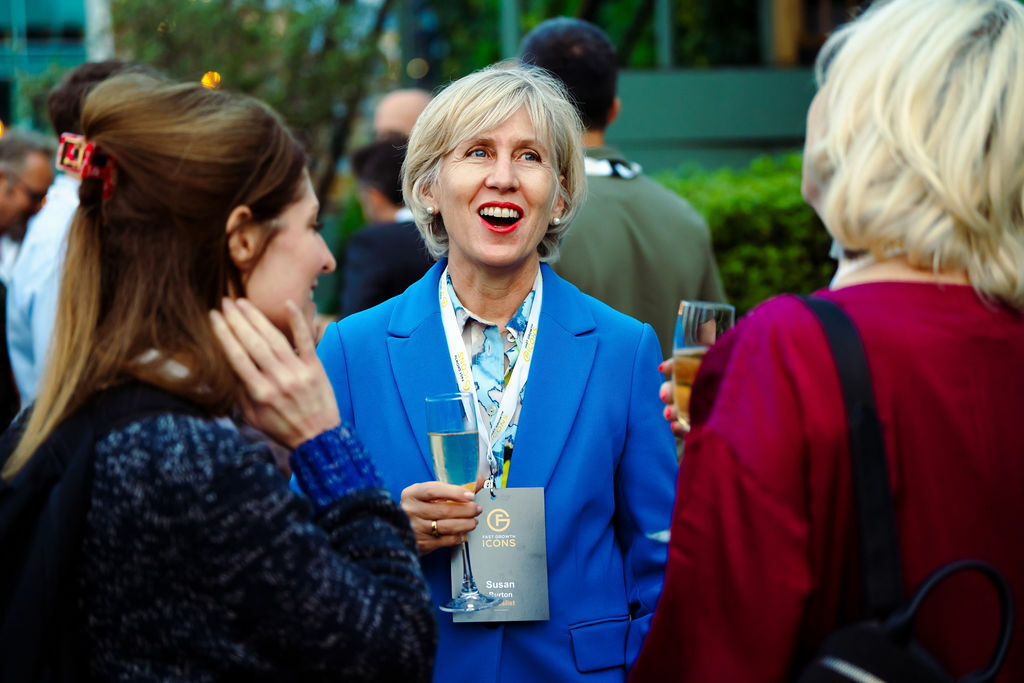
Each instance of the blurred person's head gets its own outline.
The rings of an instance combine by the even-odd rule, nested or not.
[[[49,92],[47,100],[48,116],[55,135],[59,138],[62,133],[82,134],[81,116],[82,108],[85,98],[95,85],[112,76],[120,73],[133,72],[155,74],[147,67],[135,63],[118,60],[97,61],[82,64],[66,73],[59,83]]]
[[[391,135],[371,142],[355,151],[351,158],[352,168],[358,184],[359,198],[365,216],[370,223],[381,223],[393,221],[397,211],[404,206],[401,187],[401,170],[405,155],[407,138],[397,135]]]
[[[405,137],[409,136],[418,117],[431,100],[431,94],[425,90],[417,89],[402,89],[390,92],[380,100],[374,112],[373,128],[375,136],[382,138],[387,136],[398,135]]]
[[[615,48],[605,33],[594,24],[575,18],[559,17],[543,21],[522,39],[520,47],[520,58],[522,62],[538,66],[550,72],[563,82],[578,110],[585,128],[589,130],[604,130],[614,119],[618,112],[617,84],[618,68]]]
[[[904,255],[912,267],[936,272],[963,271],[979,293],[1024,308],[1024,6],[1012,0],[892,0],[878,3],[830,37],[818,56],[816,71],[820,89],[810,109],[804,161],[803,194],[847,253],[869,252],[878,260],[894,254]]]
[[[548,169],[544,181],[549,198],[547,206],[539,206],[536,215],[527,216],[546,228],[535,249],[542,261],[555,261],[561,239],[585,196],[586,182],[583,167],[580,122],[560,83],[544,71],[533,66],[502,63],[478,71],[452,83],[435,98],[419,118],[410,138],[403,170],[403,194],[430,253],[435,258],[446,256],[449,250],[449,236],[439,198],[453,194],[442,173],[445,164],[457,161],[453,155],[470,141],[498,128],[524,112],[533,134],[545,149],[544,167]],[[486,150],[473,149],[466,152],[485,154]],[[460,214],[472,207],[459,207]]]
[[[79,189],[80,203],[70,229],[56,324],[57,335],[36,406],[16,455],[27,457],[55,425],[98,389],[135,376],[189,398],[215,413],[225,413],[237,396],[237,380],[212,329],[209,311],[220,306],[222,297],[246,296],[278,327],[290,334],[286,301],[291,299],[313,319],[312,291],[318,275],[334,269],[334,261],[317,230],[318,203],[310,184],[304,151],[276,113],[255,99],[194,84],[173,84],[135,73],[105,79],[89,93],[82,111],[83,136],[114,171],[105,193],[103,179],[85,176]],[[168,359],[187,367],[186,374],[167,372]]]
[[[23,233],[26,221],[42,207],[49,187],[53,179],[53,158],[56,148],[51,140],[34,132],[8,129],[0,137],[0,233],[19,238]]]

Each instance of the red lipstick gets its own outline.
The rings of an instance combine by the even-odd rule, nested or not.
[[[478,207],[477,212],[482,224],[489,230],[498,234],[505,234],[514,231],[518,226],[522,219],[523,213],[523,209],[519,206],[513,203],[505,202],[487,202]],[[506,209],[517,214],[517,217],[494,216],[484,210],[486,209]]]

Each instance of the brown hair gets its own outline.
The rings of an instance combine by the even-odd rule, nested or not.
[[[144,65],[118,60],[97,61],[82,64],[66,73],[60,82],[49,93],[47,99],[47,109],[53,132],[59,138],[64,132],[81,134],[81,113],[85,98],[95,85],[119,73],[143,73],[154,76],[158,75]]]
[[[82,117],[85,138],[116,161],[116,184],[109,199],[102,199],[102,181],[86,177],[79,191],[81,203],[71,224],[51,357],[42,381],[40,393],[22,439],[2,472],[9,480],[61,421],[99,390],[135,377],[190,399],[215,414],[225,413],[235,398],[238,383],[213,332],[208,312],[226,295],[244,292],[240,273],[228,253],[226,221],[233,208],[244,204],[252,210],[253,222],[264,228],[262,249],[273,235],[273,219],[299,197],[306,159],[303,150],[273,110],[251,98],[190,84],[173,84],[140,74],[117,75],[96,86],[86,99]],[[187,378],[175,378],[164,369],[171,358],[190,369]]]

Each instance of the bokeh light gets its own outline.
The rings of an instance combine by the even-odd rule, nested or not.
[[[417,57],[409,61],[406,66],[406,71],[408,76],[413,79],[416,80],[423,78],[429,72],[429,63],[424,58]]]
[[[221,83],[221,75],[215,71],[208,71],[203,76],[200,83],[205,87],[211,89],[219,88]]]

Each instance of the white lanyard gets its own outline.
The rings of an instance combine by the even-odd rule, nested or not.
[[[453,369],[460,391],[473,393],[480,426],[489,425],[489,432],[485,435],[484,429],[478,429],[481,454],[489,458],[494,446],[502,437],[519,403],[521,390],[527,379],[533,355],[542,300],[542,278],[539,268],[534,283],[535,296],[525,330],[522,336],[524,342],[508,382],[504,388],[499,406],[494,416],[488,416],[474,393],[470,356],[466,349],[447,290],[448,271],[446,266],[439,280],[439,301],[443,325]],[[493,487],[495,474],[492,470],[490,483]]]

